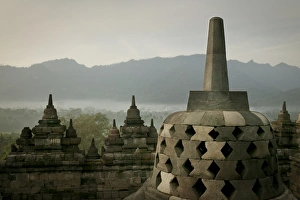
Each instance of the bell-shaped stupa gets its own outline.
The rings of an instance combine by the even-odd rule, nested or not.
[[[203,91],[191,91],[189,97],[187,111],[176,112],[168,116],[163,123],[159,133],[154,165],[152,176],[139,191],[126,199],[149,199],[153,200],[166,199],[203,199],[207,200],[216,199],[234,200],[249,199],[253,200],[260,199],[272,199],[286,194],[278,170],[278,166],[276,146],[276,140],[267,118],[260,113],[249,111],[247,92],[235,91],[229,91],[223,20],[217,17],[210,19]]]

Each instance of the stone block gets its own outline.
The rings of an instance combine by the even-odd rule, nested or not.
[[[196,133],[191,138],[191,140],[202,141],[211,141],[215,140],[208,134],[214,129],[214,127],[208,126],[198,126],[194,125],[193,127]]]
[[[168,194],[172,193],[171,192],[171,187],[170,182],[176,177],[171,173],[160,172],[162,181],[158,186],[157,189],[161,192]]]
[[[245,169],[237,169],[237,161],[230,161],[226,160],[228,161],[215,161],[215,162],[218,166],[220,168],[218,172],[215,177],[215,179],[224,180],[237,180],[242,179],[242,174],[244,173],[243,170]]]
[[[161,182],[162,181],[161,178],[160,173],[161,171],[155,167],[153,167],[153,171],[152,176],[149,180],[149,184],[154,188],[158,188],[157,187]]]
[[[255,112],[243,111],[239,111],[240,114],[244,117],[246,124],[246,126],[254,126],[258,125],[259,126],[267,125],[270,123],[266,124],[266,118],[262,115],[259,113]]]
[[[175,157],[171,157],[170,162],[172,166],[172,174],[180,176],[189,176],[189,175],[192,171],[193,166],[192,165],[191,161],[188,160],[190,159]]]
[[[253,158],[264,158],[270,156],[270,153],[268,147],[269,141],[254,141],[253,144],[249,144],[252,146],[249,146],[248,151],[248,152],[251,156]]]
[[[205,112],[206,111],[198,111],[194,112],[189,112],[184,121],[185,123],[186,124],[197,125],[201,124],[201,120]]]
[[[171,138],[173,133],[174,133],[174,132],[173,128],[174,130],[173,124],[163,124],[163,129],[161,133],[159,135],[165,138]]]
[[[182,140],[183,148],[184,146],[182,154],[181,153],[180,157],[183,158],[200,159],[200,156],[198,152],[197,147],[199,146],[200,142],[201,141],[194,141],[186,140]]]
[[[52,127],[42,127],[42,133],[52,133]]]
[[[203,200],[218,199],[229,199],[222,193],[222,189],[225,185],[224,181],[218,180],[202,179],[204,185],[206,189],[202,195],[200,196],[199,200]]]
[[[270,124],[268,120],[264,115],[260,113],[255,111],[251,111],[252,113],[253,114],[257,116],[261,121],[262,122],[262,126],[269,126]]]
[[[206,111],[201,121],[201,125],[208,126],[224,126],[225,122],[223,114],[223,111]]]
[[[151,187],[147,187],[145,193],[146,198],[150,200],[158,200],[156,199],[165,200],[169,200],[169,199],[171,195],[167,194],[166,194],[155,189]]]
[[[217,142],[213,141],[211,142],[205,142],[205,145],[207,149],[207,151],[203,156],[202,154],[202,159],[213,160],[225,160],[225,156],[223,154],[221,150],[224,146],[227,143],[225,142]]]
[[[266,140],[270,140],[274,139],[274,135],[272,131],[271,132],[271,127],[269,126],[260,126],[261,130],[262,129],[264,133],[260,136],[262,138],[260,139]]]
[[[66,128],[66,126],[63,125],[59,126],[51,127],[51,131],[54,133],[61,133],[65,132]]]
[[[174,188],[172,192],[171,191],[172,195],[180,197],[186,199],[198,199],[201,194],[201,191],[199,191],[203,188],[199,188],[202,186],[195,185],[198,180],[198,178],[188,177],[184,177],[178,176],[176,177],[178,184],[177,188],[176,186],[176,182],[173,181],[173,186]]]
[[[177,124],[178,125],[174,125],[174,134],[173,132],[172,138],[177,139],[185,140],[189,140],[190,138],[191,137],[187,134],[186,130],[187,132],[187,127],[189,126],[185,125]]]
[[[177,154],[175,150],[175,146],[178,142],[179,140],[177,139],[165,138],[165,145],[166,145],[164,149],[164,154],[171,157],[172,156],[177,156]],[[162,147],[161,148],[162,150]]]
[[[162,171],[169,173],[171,172],[173,168],[170,157],[167,156],[163,154],[159,154],[158,157],[159,155],[159,163],[157,164],[157,168]]]
[[[233,126],[231,127],[238,126],[245,126],[246,124],[244,117],[238,112],[236,111],[223,111],[224,118],[225,124],[225,126]]]
[[[243,177],[243,179],[258,178],[264,178],[266,176],[263,171],[262,168],[263,162],[266,160],[262,159],[251,159],[247,160],[243,160],[242,163],[242,164],[245,169],[241,173]]]
[[[103,194],[103,198],[111,199],[112,197],[112,192],[110,191],[104,191]]]
[[[236,127],[217,127],[213,129],[219,134],[215,140],[218,141],[236,141],[236,138],[232,135],[234,134],[232,134],[235,128]]]
[[[211,160],[206,160],[190,159],[191,165],[192,165],[194,169],[193,170],[189,175],[195,177],[203,178],[205,179],[209,179],[214,178],[214,174],[212,172],[208,171],[208,169],[211,165],[213,161]]]
[[[245,142],[239,141],[237,142],[233,141],[229,141],[228,144],[232,149],[232,152],[228,155],[226,159],[229,160],[246,160],[251,159],[251,157],[248,153],[247,150],[248,146],[249,148],[250,142]]]
[[[40,180],[47,181],[45,180],[49,180],[49,174],[44,172],[45,173],[41,173],[39,177],[40,177]]]
[[[119,197],[122,199],[126,197],[130,194],[129,191],[119,191],[118,194],[119,192]]]
[[[244,127],[239,127],[239,128],[242,132],[239,137],[238,140],[243,141],[252,141],[261,140],[261,139],[257,133],[259,127],[257,126],[246,126]]]
[[[251,179],[253,180],[248,180],[236,181],[234,180],[230,181],[230,184],[234,187],[234,191],[230,196],[231,199],[235,200],[246,199],[257,200],[259,199],[257,195],[254,193],[252,189],[254,186],[256,179]]]

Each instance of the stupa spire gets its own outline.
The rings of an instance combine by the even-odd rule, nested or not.
[[[227,68],[226,52],[225,47],[225,42],[224,27],[222,18],[216,17],[210,18],[209,25],[208,40],[206,58],[205,73],[203,85],[203,91],[229,91],[228,75]]]
[[[131,108],[136,108],[135,100],[135,96],[133,95],[132,94],[132,99]]]
[[[53,106],[52,94],[49,94],[48,105],[46,106]]]
[[[113,128],[116,128],[116,122],[114,118],[113,121]]]
[[[287,112],[286,107],[286,103],[287,102],[283,101],[282,110],[282,112]]]

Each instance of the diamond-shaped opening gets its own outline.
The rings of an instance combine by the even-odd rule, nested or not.
[[[225,184],[221,190],[221,191],[224,195],[225,196],[229,199],[230,199],[232,195],[235,191],[235,188],[234,187],[229,181],[225,180],[225,182],[224,180]]]
[[[198,179],[197,181],[192,187],[193,192],[197,195],[197,199],[201,196],[203,195],[206,190],[206,188],[201,179]]]
[[[273,153],[274,149],[274,147],[271,141],[269,141],[268,145],[268,149],[270,154],[271,155],[275,154]]]
[[[174,124],[169,130],[169,132],[171,136],[175,133],[175,129]]]
[[[185,132],[190,138],[194,135],[195,135],[196,132],[195,131],[192,125],[188,125],[186,131]]]
[[[207,151],[207,147],[206,149],[205,142],[203,141],[198,145],[197,150],[201,158]]]
[[[184,170],[186,171],[188,175],[194,170],[194,168],[191,163],[189,159],[187,159],[183,165]]]
[[[246,169],[242,161],[240,160],[239,160],[236,165],[236,168],[235,170],[243,179],[245,172]]]
[[[258,199],[261,199],[263,190],[263,188],[258,179],[257,179],[252,189],[252,190],[258,197]]]
[[[273,175],[273,182],[272,186],[277,192],[279,189],[279,187],[280,183],[275,175],[274,177]]]
[[[178,181],[176,177],[174,177],[170,183],[170,187],[171,191],[174,191],[179,185]]]
[[[247,149],[248,154],[251,156],[252,156],[256,153],[257,149],[257,147],[252,141]]]
[[[209,167],[208,166],[208,171],[212,173],[214,176],[213,178],[217,175],[220,170],[220,167],[213,161]]]
[[[257,133],[260,137],[264,137],[263,136],[265,132],[260,126],[257,131]]]
[[[168,172],[171,172],[173,168],[172,162],[171,162],[170,158],[168,158],[165,164],[167,168]]]
[[[184,147],[182,143],[182,140],[179,140],[176,144],[174,148],[177,155],[178,156],[180,156],[184,149]]]
[[[161,134],[164,129],[164,124],[162,124],[162,126],[160,127],[159,136]]]
[[[160,153],[164,153],[164,151],[166,147],[166,142],[164,138],[160,145]]]
[[[162,181],[161,176],[161,172],[159,172],[156,177],[156,189]]]
[[[219,133],[214,129],[212,130],[208,133],[214,140],[219,136]]]
[[[263,163],[261,168],[264,173],[266,176],[270,176],[271,174],[271,168],[268,162],[265,160]]]
[[[226,142],[222,149],[221,150],[222,153],[225,157],[226,158],[231,154],[233,150],[231,146]]]
[[[239,127],[235,127],[234,131],[232,133],[237,140],[239,140],[239,139],[243,133],[243,132]]]
[[[157,166],[159,162],[159,156],[157,152],[155,159],[155,166]]]

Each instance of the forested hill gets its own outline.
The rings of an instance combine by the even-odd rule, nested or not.
[[[186,103],[188,96],[190,90],[202,90],[202,85],[205,61],[205,55],[198,55],[180,56],[169,58],[163,58],[157,57],[149,59],[137,60],[102,66],[95,66],[91,68],[78,64],[75,60],[67,59],[53,60],[33,65],[28,68],[18,68],[10,66],[0,66],[0,101],[9,101],[14,100],[23,101],[44,101],[48,94],[51,93],[55,95],[55,99],[103,99],[124,100],[128,101],[132,94],[138,96],[139,102],[148,103]],[[273,105],[279,107],[284,99],[291,105],[300,106],[300,68],[281,63],[275,66],[267,64],[259,64],[252,61],[245,63],[234,60],[228,60],[228,66],[230,90],[247,90],[251,106],[256,106]]]

